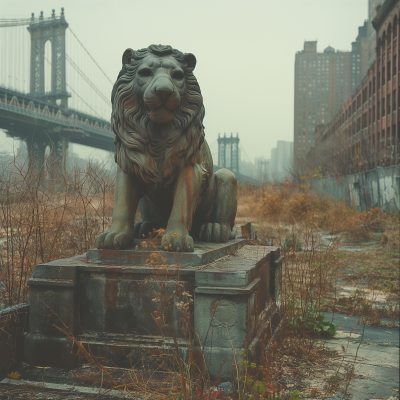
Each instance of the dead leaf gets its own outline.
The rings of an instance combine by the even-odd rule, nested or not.
[[[21,376],[20,374],[15,372],[10,372],[12,373],[8,374],[8,377],[13,379],[17,379]]]

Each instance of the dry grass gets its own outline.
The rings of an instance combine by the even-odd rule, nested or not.
[[[28,296],[27,281],[31,277],[34,266],[38,264],[83,253],[94,247],[97,235],[110,225],[113,207],[113,181],[106,164],[93,166],[90,162],[84,172],[76,170],[68,176],[53,178],[46,175],[45,165],[40,173],[34,172],[29,167],[15,163],[3,167],[0,177],[0,303],[8,307],[26,301]]]
[[[238,222],[255,221],[260,244],[272,238],[275,245],[281,246],[284,258],[281,300],[281,310],[286,323],[281,343],[275,343],[264,356],[263,365],[247,365],[245,359],[237,360],[235,379],[232,383],[238,390],[234,397],[256,399],[279,393],[290,398],[292,389],[288,387],[287,372],[300,378],[299,362],[312,365],[333,355],[315,341],[324,330],[320,314],[326,307],[327,299],[336,299],[336,283],[342,264],[348,259],[338,257],[338,247],[342,239],[355,240],[370,238],[373,229],[382,229],[387,238],[380,250],[382,256],[395,254],[399,241],[398,232],[395,228],[396,217],[383,215],[378,208],[364,213],[342,203],[329,200],[307,191],[300,191],[288,184],[265,187],[239,186]],[[83,253],[94,246],[97,235],[108,228],[113,207],[113,181],[107,172],[107,168],[90,168],[82,174],[77,171],[70,176],[46,181],[39,179],[28,170],[14,165],[13,173],[0,177],[0,217],[2,241],[0,248],[0,287],[3,303],[9,305],[20,303],[27,298],[27,282],[36,264]],[[168,370],[157,384],[153,384],[155,375],[132,368],[123,379],[93,357],[87,349],[68,331],[64,331],[65,335],[74,341],[80,354],[93,368],[86,378],[98,385],[122,391],[140,392],[153,398],[185,398],[210,399],[215,396],[213,385],[206,372],[206,367],[189,356],[187,365],[181,359],[174,321],[178,315],[184,341],[190,354],[196,339],[189,320],[192,301],[179,282],[179,268],[171,286],[170,278],[162,280],[162,276],[171,276],[158,266],[154,278],[160,282],[152,300],[158,305],[154,318],[162,333],[172,339],[172,352],[168,355],[160,354],[160,369]],[[337,234],[327,246],[322,243],[318,234],[321,230]],[[388,292],[396,295],[395,281],[388,276]],[[288,244],[295,237],[301,245],[302,251],[298,252],[295,246]],[[156,251],[152,257],[163,257]],[[307,388],[309,395],[314,388]]]

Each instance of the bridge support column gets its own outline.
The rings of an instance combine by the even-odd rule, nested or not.
[[[51,165],[49,169],[49,174],[54,176],[52,178],[65,179],[67,172],[68,149],[69,145],[70,139],[69,135],[61,133],[51,142]]]
[[[36,135],[25,139],[27,145],[29,162],[29,168],[32,173],[37,174],[42,174],[44,170],[45,158],[45,154],[46,148],[49,143],[49,139],[43,135]]]

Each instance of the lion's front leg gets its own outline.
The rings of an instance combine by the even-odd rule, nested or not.
[[[194,243],[192,238],[189,234],[192,224],[193,216],[200,199],[201,192],[203,171],[199,165],[187,166],[180,174],[176,183],[172,210],[170,216],[165,233],[162,239],[162,246],[163,250],[168,251],[183,252],[185,251],[190,252],[194,252]]]
[[[101,233],[97,239],[97,248],[100,249],[104,248],[111,249],[121,249],[129,247],[134,241],[133,237],[134,219],[141,193],[134,183],[131,177],[124,173],[118,165],[114,194],[114,207],[112,219],[112,225],[109,231]]]

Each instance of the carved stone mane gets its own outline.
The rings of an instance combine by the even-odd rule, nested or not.
[[[168,46],[152,45],[147,48],[135,51],[129,49],[123,55],[123,65],[112,91],[112,114],[111,121],[112,129],[115,135],[115,160],[125,173],[137,177],[154,188],[170,184],[175,177],[176,166],[192,165],[204,140],[204,128],[202,124],[205,113],[200,88],[192,71],[190,56]],[[172,56],[178,61],[184,73],[186,90],[181,102],[172,119],[167,125],[154,123],[150,118],[142,99],[135,98],[133,84],[136,73],[143,59],[150,54],[161,57],[166,56]]]

